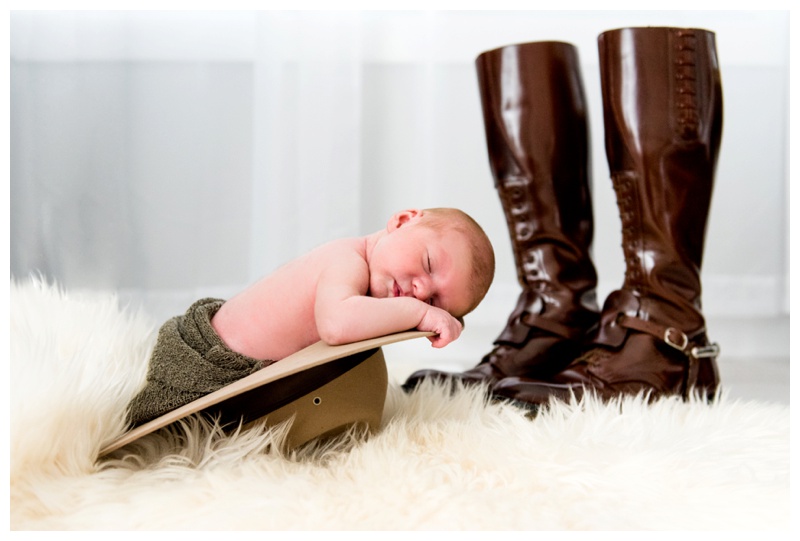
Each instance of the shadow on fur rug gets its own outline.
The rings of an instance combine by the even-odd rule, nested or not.
[[[98,462],[98,449],[124,431],[124,408],[143,382],[158,323],[143,314],[120,309],[114,295],[74,295],[36,281],[11,285],[11,420],[10,521],[12,529],[307,529],[398,530],[421,529],[784,529],[789,527],[789,407],[755,402],[732,402],[723,395],[713,404],[666,399],[649,405],[636,397],[606,405],[591,400],[571,404],[559,403],[532,419],[513,406],[485,402],[479,390],[462,390],[453,396],[430,384],[407,396],[394,381],[390,384],[382,432],[366,440],[353,433],[325,446],[310,447],[287,457],[275,449],[280,432],[258,427],[229,436],[194,418],[175,428],[154,434]]]

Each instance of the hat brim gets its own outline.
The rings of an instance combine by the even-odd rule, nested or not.
[[[378,349],[385,345],[416,338],[431,336],[435,333],[420,331],[407,331],[342,345],[332,346],[320,341],[233,383],[158,417],[127,432],[100,451],[100,456],[104,456],[141,438],[192,414],[204,411],[224,412],[227,417],[235,416],[239,401],[252,392],[270,387],[273,391],[280,386],[281,382],[290,382],[293,376],[332,363],[337,360],[351,358],[359,363],[358,354]],[[321,375],[321,371],[317,371],[310,377],[319,379],[319,387],[329,384],[334,377]],[[252,412],[241,411],[245,421],[255,420]],[[225,408],[226,403],[232,406]]]

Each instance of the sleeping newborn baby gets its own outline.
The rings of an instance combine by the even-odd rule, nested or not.
[[[161,327],[149,364],[146,385],[128,406],[128,420],[138,426],[214,391],[321,340],[334,346],[412,329],[435,332],[429,339],[434,347],[444,347],[459,337],[463,327],[461,319],[479,304],[490,287],[494,273],[494,255],[490,241],[479,225],[463,211],[447,208],[402,210],[391,216],[385,228],[364,237],[346,238],[331,241],[288,263],[228,300],[202,299],[191,305],[185,314],[171,319]]]

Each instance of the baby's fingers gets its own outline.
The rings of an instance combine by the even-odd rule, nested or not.
[[[444,347],[455,340],[458,336],[458,333],[445,332],[428,337],[433,347],[438,348]]]

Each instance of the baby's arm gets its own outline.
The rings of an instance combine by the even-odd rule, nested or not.
[[[334,345],[348,343],[412,329],[435,332],[436,336],[429,337],[434,347],[443,347],[458,338],[462,329],[461,323],[446,311],[411,297],[375,298],[366,295],[369,276],[367,265],[361,257],[355,255],[340,258],[337,262],[330,264],[321,275],[317,285],[315,303],[315,320],[320,338],[327,343]]]

